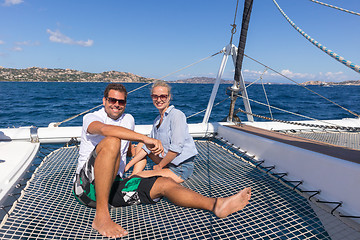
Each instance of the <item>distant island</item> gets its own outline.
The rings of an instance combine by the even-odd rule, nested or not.
[[[76,70],[68,69],[55,69],[34,67],[23,69],[18,69],[6,68],[0,67],[0,81],[7,81],[30,82],[152,82],[156,79],[142,77],[131,73],[114,71],[108,71],[100,73],[92,73],[84,72]]]
[[[69,69],[56,69],[33,67],[28,68],[24,69],[19,69],[5,68],[0,66],[0,81],[28,82],[113,82],[146,83],[155,81],[157,79],[143,77],[130,73],[126,72],[110,71],[99,73],[92,73]],[[215,78],[199,77],[195,77],[193,78],[185,79],[173,81],[168,81],[174,83],[214,83],[216,79]],[[232,82],[228,80],[222,80],[221,83],[231,84]]]
[[[203,84],[206,83],[211,84],[215,83],[216,79],[217,78],[200,77],[192,77],[194,78],[183,79],[174,81],[170,81],[168,82],[181,83],[199,83]],[[221,80],[221,83],[224,84],[232,84],[232,81],[228,80]]]
[[[157,80],[153,78],[148,78],[126,72],[110,71],[99,73],[92,73],[69,69],[56,69],[33,67],[22,69],[5,68],[0,66],[0,81],[27,82],[118,82],[141,83],[148,83]],[[360,80],[355,80],[351,81],[335,82],[311,81],[301,83],[301,85],[318,85],[322,86],[335,85],[360,85]],[[209,84],[213,84],[216,80],[215,78],[201,77],[194,77],[192,78],[184,79],[168,82],[175,83],[188,83]],[[232,84],[232,80],[221,80],[221,84]],[[277,83],[265,83],[268,84],[279,84]]]
[[[317,81],[308,81],[300,84],[303,85],[316,85],[323,86],[340,85],[360,85],[360,80],[348,80],[350,81],[334,82]]]

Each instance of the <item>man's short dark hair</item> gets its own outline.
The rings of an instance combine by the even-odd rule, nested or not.
[[[104,97],[107,98],[109,94],[110,89],[111,90],[115,90],[121,92],[123,92],[125,95],[125,101],[127,97],[127,91],[124,85],[123,85],[119,83],[111,83],[109,84],[108,84],[104,92]]]

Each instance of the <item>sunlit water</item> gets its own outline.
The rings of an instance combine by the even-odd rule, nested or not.
[[[28,126],[45,127],[51,122],[59,122],[92,108],[102,103],[103,91],[107,83],[26,82],[0,82],[0,128]],[[270,104],[282,109],[318,119],[333,119],[353,117],[350,113],[299,86],[291,85],[266,85],[265,87]],[[173,92],[172,104],[189,116],[206,109],[213,85],[209,84],[171,84]],[[133,115],[137,124],[151,124],[158,113],[150,98],[150,85],[129,94],[126,112]],[[360,113],[360,86],[335,86],[329,87],[309,86],[307,87],[356,113]],[[214,104],[222,102],[213,109],[210,121],[222,121],[228,114],[230,101],[226,93],[227,84],[221,84]],[[265,96],[261,85],[253,85],[248,88],[249,98],[266,103]],[[277,119],[288,120],[306,120],[300,117],[272,109],[273,117]],[[253,113],[270,117],[268,107],[251,102]],[[79,126],[82,122],[81,116],[61,125],[62,126]],[[201,122],[206,111],[188,119],[189,123]],[[140,83],[124,83],[129,92],[145,84]],[[238,98],[236,107],[244,109],[242,99]],[[247,120],[243,113],[239,113],[241,120]],[[256,118],[255,121],[263,121]]]

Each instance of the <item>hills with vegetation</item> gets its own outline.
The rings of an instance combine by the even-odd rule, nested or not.
[[[340,85],[360,85],[360,80],[348,80],[350,81],[334,82],[317,81],[308,81],[300,84],[303,85],[316,85],[323,86]]]
[[[179,83],[207,83],[211,84],[215,83],[216,79],[217,78],[200,77],[194,77],[192,78],[184,79],[173,81],[170,82]],[[221,80],[221,83],[224,84],[232,84],[232,81],[228,80]]]
[[[18,69],[6,68],[0,67],[0,81],[39,82],[151,82],[156,79],[142,77],[131,73],[114,71],[108,71],[100,73],[91,73],[68,69],[58,69],[42,68],[34,67],[23,69]]]
[[[157,79],[151,78],[147,78],[127,72],[109,71],[98,73],[92,73],[69,69],[56,69],[33,67],[22,69],[5,68],[0,66],[0,81],[37,82],[135,82],[133,83],[140,82],[144,83],[152,82]],[[335,82],[311,81],[300,83],[303,85],[319,85],[323,86],[334,85],[360,85],[360,80],[355,80],[351,81]],[[183,79],[169,82],[178,83],[188,83],[211,84],[215,82],[216,78],[200,77],[192,77],[194,78]],[[232,81],[228,80],[221,80],[221,84],[232,84]],[[276,84],[275,82],[270,84]]]

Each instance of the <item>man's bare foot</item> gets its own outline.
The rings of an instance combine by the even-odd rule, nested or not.
[[[216,216],[220,218],[224,218],[233,213],[238,211],[242,209],[248,204],[251,197],[251,188],[245,188],[236,194],[232,196],[225,198],[218,198],[215,204],[214,211],[213,211]]]
[[[103,219],[97,218],[95,215],[95,218],[92,224],[92,227],[96,230],[102,235],[106,237],[113,238],[117,238],[125,236],[129,233],[123,228],[119,225],[114,222],[109,218]]]

